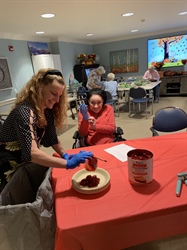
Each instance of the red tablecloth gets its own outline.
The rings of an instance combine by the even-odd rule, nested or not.
[[[71,179],[74,173],[83,168],[82,166],[73,170],[57,169],[53,169],[52,176],[55,195],[55,204],[57,224],[55,250],[76,250],[80,249],[89,250],[116,250],[154,240],[187,232],[187,186],[183,183],[181,196],[177,198],[175,192],[176,188],[177,176],[178,172],[187,172],[187,132],[156,137],[120,142],[135,148],[141,148],[149,150],[154,153],[153,164],[153,172],[154,180],[146,186],[140,187],[130,185],[128,178],[127,162],[122,162],[118,160],[113,156],[103,150],[117,144],[109,144],[84,148],[84,150],[91,151],[99,157],[107,159],[107,163],[99,161],[99,167],[105,169],[109,172],[111,179],[111,183],[110,188],[103,192],[98,194],[81,194],[77,192],[72,188]],[[81,151],[79,149],[69,150],[69,153]]]

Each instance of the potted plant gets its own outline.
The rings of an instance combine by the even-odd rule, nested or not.
[[[162,68],[164,64],[163,60],[162,62],[157,62],[154,64],[152,65],[158,70],[156,71],[161,71]]]
[[[93,53],[89,55],[88,54],[88,58],[92,63],[93,65],[95,62],[96,56],[97,55]]]
[[[184,71],[183,69],[184,73],[184,75],[187,71],[187,59],[182,59],[181,61],[184,66]]]
[[[80,53],[82,54],[79,54],[77,58],[80,60],[80,64],[85,64],[86,58],[86,54],[84,53]]]

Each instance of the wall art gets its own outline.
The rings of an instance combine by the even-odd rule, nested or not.
[[[12,88],[13,87],[12,84],[10,72],[9,70],[7,58],[0,58],[0,90]]]
[[[35,55],[46,54],[51,54],[49,48],[48,43],[42,42],[28,42],[28,45],[31,55]]]
[[[124,50],[118,51],[110,52],[110,66],[111,72],[116,73],[123,73],[138,72],[138,49],[126,49],[128,50]]]

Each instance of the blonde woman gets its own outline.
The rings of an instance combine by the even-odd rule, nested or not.
[[[93,155],[91,152],[82,151],[78,154],[72,155],[68,155],[65,151],[61,143],[57,138],[56,129],[61,129],[66,118],[67,109],[68,105],[66,93],[66,85],[61,72],[54,69],[42,69],[34,76],[30,80],[17,96],[15,105],[3,125],[0,134],[0,192],[8,182],[12,174],[16,171],[18,167],[22,167],[28,165],[34,168],[40,168],[44,172],[48,169],[44,167],[51,167],[71,169],[76,167],[81,163],[85,162],[85,160]],[[40,150],[40,145],[47,147],[51,146],[63,158],[54,157]]]

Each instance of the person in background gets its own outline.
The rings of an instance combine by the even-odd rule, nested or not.
[[[78,130],[81,136],[85,137],[85,144],[90,146],[102,144],[109,143],[113,142],[114,138],[114,132],[116,128],[116,126],[113,108],[109,105],[106,104],[107,97],[105,91],[99,88],[95,88],[87,92],[87,105],[85,104],[80,105],[80,109],[78,115]]]
[[[157,71],[154,67],[154,66],[151,65],[145,73],[144,72],[143,79],[151,81],[159,81],[160,77],[160,76]],[[159,87],[160,84],[157,85],[157,86],[153,88],[154,98],[154,102],[156,102],[158,97]]]
[[[82,152],[72,155],[68,155],[57,137],[56,129],[62,129],[66,116],[68,104],[67,100],[66,85],[61,72],[54,69],[42,69],[35,75],[34,75],[17,95],[14,107],[3,124],[0,135],[0,193],[18,168],[22,168],[24,172],[24,167],[30,166],[34,169],[42,169],[44,174],[49,167],[72,169],[78,166],[93,155],[92,152],[80,151]],[[43,152],[40,148],[42,144],[45,148],[50,146],[62,157],[54,157]],[[34,178],[38,179],[37,174]]]
[[[106,82],[105,80],[102,84],[104,90],[109,92],[110,94],[111,92],[112,98],[113,100],[117,100],[118,98],[117,93],[117,89],[118,85],[117,81],[114,81],[115,77],[116,76],[112,73],[110,73],[107,75]]]
[[[102,88],[101,83],[101,76],[106,72],[103,66],[99,66],[98,68],[92,70],[89,75],[88,78],[86,88],[87,86],[88,90],[95,88]]]

